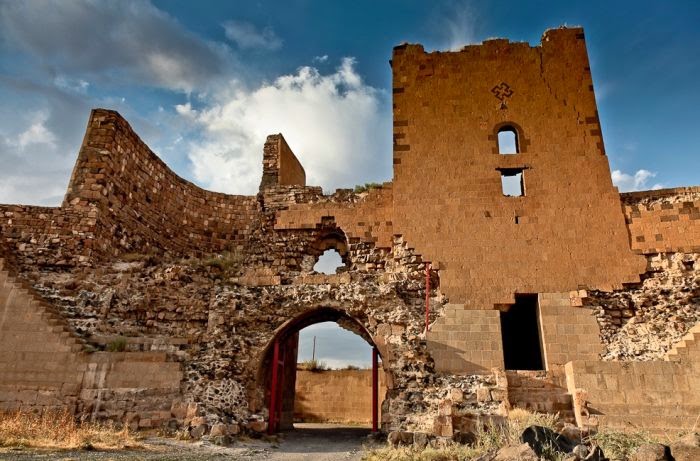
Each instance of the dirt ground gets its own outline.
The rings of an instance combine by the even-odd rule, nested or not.
[[[107,461],[111,460],[168,461],[192,460],[196,461],[227,460],[255,461],[259,460],[282,461],[337,461],[341,460],[358,461],[362,458],[363,446],[373,446],[368,437],[370,430],[365,428],[346,427],[324,424],[296,424],[296,430],[279,435],[278,442],[249,440],[235,443],[228,447],[222,447],[206,442],[196,442],[192,443],[164,438],[148,438],[141,441],[144,449],[119,451],[51,451],[31,449],[14,449],[0,448],[0,460],[4,461],[47,460],[84,460]]]

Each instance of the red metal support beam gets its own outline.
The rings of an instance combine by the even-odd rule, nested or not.
[[[378,421],[379,417],[378,404],[378,394],[379,390],[378,373],[378,351],[376,347],[373,347],[372,352],[372,432],[378,432]]]
[[[431,263],[426,261],[425,266],[425,273],[426,277],[425,288],[426,293],[425,296],[425,325],[426,337],[429,330],[429,324],[430,302],[430,279]]]
[[[279,431],[281,427],[284,398],[285,367],[286,351],[287,349],[286,344],[287,342],[285,340],[285,346],[281,349],[279,354],[278,369],[278,393],[277,397],[276,420],[277,427],[275,428],[275,432]]]
[[[273,356],[271,373],[270,400],[268,408],[269,412],[268,425],[268,434],[273,435],[276,431],[277,423],[277,411],[278,405],[277,401],[278,397],[278,367],[280,348],[278,339],[276,339],[273,346]]]

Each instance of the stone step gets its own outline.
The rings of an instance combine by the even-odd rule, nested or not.
[[[30,339],[45,344],[65,344],[69,345],[82,343],[79,339],[75,338],[72,332],[66,329],[62,329],[51,333],[44,331],[45,335],[39,338],[35,337]],[[19,341],[28,340],[31,333],[38,332],[35,330],[29,330],[15,329],[5,330],[0,338],[0,340],[7,339],[14,339]],[[61,328],[59,327],[54,327],[44,326],[44,328]]]
[[[20,321],[10,322],[6,321],[4,324],[0,324],[0,331],[32,332],[51,333],[70,333],[66,326],[54,324],[44,324],[37,322],[26,322]]]
[[[17,362],[28,362],[32,363],[37,362],[54,361],[63,363],[72,361],[76,363],[84,363],[83,357],[72,352],[64,352],[42,351],[34,352],[8,351],[4,350],[0,352],[0,369],[4,368],[5,364]]]
[[[7,371],[0,374],[0,381],[5,385],[30,385],[34,383],[37,385],[53,385],[60,386],[67,383],[81,383],[83,378],[83,373],[79,371],[64,371],[60,372],[44,371]]]
[[[698,343],[700,343],[700,323],[693,326],[682,338],[679,342],[675,344],[667,354],[665,358],[666,361],[670,361],[677,362],[685,359],[691,355],[690,351],[698,347]]]
[[[87,369],[87,363],[75,360],[75,356],[74,358],[62,361],[58,360],[47,360],[32,362],[22,362],[18,361],[2,363],[3,373],[8,372],[62,372],[68,370],[74,370],[82,372]]]
[[[45,341],[37,342],[34,338],[28,339],[23,338],[19,339],[11,339],[4,337],[0,337],[0,350],[11,350],[17,352],[42,352],[46,351],[57,352],[79,352],[83,350],[83,345],[73,341],[69,342],[68,341],[62,342],[57,341],[49,342]]]
[[[131,363],[138,362],[153,362],[172,363],[176,364],[179,362],[168,362],[166,352],[154,351],[145,351],[141,352],[98,352],[91,355],[91,362],[96,363],[118,363],[127,362]]]

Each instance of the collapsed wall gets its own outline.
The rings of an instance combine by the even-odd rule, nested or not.
[[[634,382],[654,368],[630,372],[625,361],[660,360],[676,346],[673,364],[660,365],[691,392],[697,389],[696,350],[677,342],[698,321],[698,187],[620,195],[612,185],[598,120],[582,29],[549,30],[538,47],[496,39],[451,53],[426,53],[419,45],[401,45],[394,50],[394,180],[364,191],[340,190],[325,196],[319,187],[307,186],[304,169],[281,135],[268,136],[262,151],[263,175],[257,196],[233,196],[203,190],[175,175],[139,138],[116,111],[93,110],[65,200],[60,208],[0,204],[0,234],[7,256],[2,264],[13,269],[9,287],[26,282],[31,303],[2,294],[6,312],[27,312],[29,322],[3,322],[4,363],[21,368],[45,333],[56,334],[55,346],[65,354],[66,376],[45,384],[40,377],[53,373],[46,359],[35,362],[45,375],[0,376],[0,409],[67,406],[83,416],[116,420],[143,427],[171,424],[201,436],[216,421],[220,431],[263,430],[270,415],[272,344],[281,342],[295,358],[294,335],[311,321],[334,320],[358,333],[379,351],[387,383],[380,419],[383,429],[427,432],[443,436],[475,429],[485,420],[504,416],[512,406],[552,412],[583,425],[624,425],[624,418],[589,417],[597,412],[618,416],[634,387],[622,381],[607,389],[600,384],[625,376]],[[312,267],[326,249],[336,249],[344,262],[336,275],[317,274]],[[673,427],[688,427],[695,403],[674,402]],[[498,134],[510,130],[515,137],[515,154],[501,155]],[[520,174],[519,197],[506,196],[500,181]],[[647,418],[655,406],[634,407],[653,428],[669,422]],[[666,388],[648,383],[639,388],[652,396]],[[282,389],[287,415],[294,388]],[[37,399],[46,391],[53,401]]]
[[[574,361],[566,364],[567,386],[578,404],[575,413],[579,424],[661,432],[692,430],[700,410],[700,347],[700,242],[700,187],[690,187],[620,194],[630,238],[631,249],[647,258],[647,269],[640,282],[612,292],[590,291],[584,304],[595,311],[601,329],[602,361]]]

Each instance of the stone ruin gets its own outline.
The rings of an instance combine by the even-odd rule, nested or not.
[[[334,321],[361,336],[378,351],[385,378],[380,428],[448,436],[504,416],[514,407],[553,413],[582,427],[640,428],[652,431],[691,429],[700,411],[700,186],[620,194],[611,182],[582,28],[562,28],[545,32],[538,47],[497,38],[453,52],[425,52],[421,45],[402,44],[393,49],[393,180],[378,186],[324,195],[320,187],[306,186],[305,171],[281,135],[269,135],[263,149],[263,173],[258,195],[240,196],[206,191],[178,177],[145,145],[116,111],[93,109],[62,206],[0,205],[0,410],[67,409],[82,419],[119,421],[133,428],[187,428],[193,436],[285,429],[292,423],[298,330],[319,321]],[[273,345],[277,344],[283,358],[279,425],[269,429]],[[326,249],[337,249],[344,264],[334,276],[315,273],[312,266]]]

